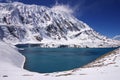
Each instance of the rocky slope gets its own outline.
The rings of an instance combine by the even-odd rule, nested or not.
[[[69,47],[112,47],[119,46],[120,44],[120,42],[115,40],[109,39],[104,36],[101,35],[88,26],[88,25],[77,19],[73,16],[70,14],[63,11],[55,10],[57,9],[50,8],[43,6],[32,5],[28,5],[21,3],[16,2],[12,3],[0,3],[0,39],[8,43],[14,44],[23,43],[40,43],[43,45],[40,47],[58,47],[61,45],[63,45]]]

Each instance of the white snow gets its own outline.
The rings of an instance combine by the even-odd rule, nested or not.
[[[80,68],[68,71],[58,72],[47,74],[42,74],[34,72],[31,72],[23,69],[24,60],[25,60],[24,56],[21,55],[14,46],[10,46],[10,45],[3,42],[0,42],[0,80],[119,80],[120,78],[119,73],[120,75],[120,49],[118,49],[100,58],[94,62],[91,63],[85,66],[83,67],[85,68]]]
[[[57,4],[51,8],[43,6],[33,5],[29,5],[17,2],[15,2],[10,4],[8,3],[0,3],[0,12],[1,10],[0,17],[0,34],[2,34],[2,36],[0,36],[1,39],[7,43],[13,44],[34,43],[45,43],[41,46],[44,47],[57,47],[62,45],[66,45],[69,47],[76,47],[74,46],[81,47],[113,47],[120,46],[120,41],[109,39],[104,36],[103,36],[96,32],[89,26],[85,23],[79,20],[72,15],[73,12],[71,7],[63,5],[57,5]],[[95,45],[92,45],[93,44]]]
[[[24,64],[25,59],[24,56],[23,56],[17,51],[15,47],[9,45],[0,41],[0,63],[4,64],[2,63],[6,64],[7,63],[12,64],[17,67],[22,68]],[[1,66],[3,66],[2,64]],[[6,67],[8,67],[7,65]],[[13,48],[14,48],[14,49],[13,50]]]
[[[80,47],[113,47],[118,46],[120,45],[120,41],[116,41],[111,39],[107,39],[106,37],[99,34],[93,30],[86,24],[81,21],[80,21],[71,15],[72,11],[66,6],[54,6],[53,8],[49,8],[42,6],[32,5],[28,5],[15,2],[17,3],[11,3],[12,5],[11,6],[5,3],[0,3],[0,11],[1,9],[0,18],[0,26],[1,34],[5,33],[4,34],[4,36],[0,38],[7,43],[1,42],[0,40],[0,80],[119,80],[120,78],[119,73],[120,75],[120,54],[119,50],[117,50],[106,56],[88,65],[83,68],[80,68],[68,71],[61,72],[57,73],[43,74],[28,71],[24,69],[23,70],[23,66],[25,61],[25,57],[19,53],[15,47],[10,45],[11,44],[15,44],[36,43],[45,43],[40,47],[57,47],[61,45],[69,45],[69,47],[75,47],[73,46]],[[44,39],[41,41],[36,40],[36,36],[40,37]],[[53,28],[49,28],[53,31],[50,32],[45,29],[49,27],[55,27]],[[4,21],[3,18],[5,16],[8,22]],[[24,17],[25,21],[21,19],[20,14],[23,18]],[[12,7],[12,10],[9,10],[8,7]],[[54,28],[57,29],[57,32],[54,32]],[[10,16],[10,20],[8,19],[8,15]],[[8,24],[9,20],[12,23]],[[60,40],[55,38],[58,38],[59,36]],[[75,38],[76,35],[80,35],[76,37]],[[6,44],[9,43],[11,43],[10,44]],[[62,28],[63,30],[60,29]]]

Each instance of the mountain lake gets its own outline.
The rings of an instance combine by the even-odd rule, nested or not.
[[[26,57],[26,62],[25,60],[24,68],[30,71],[42,73],[49,73],[63,71],[70,70],[81,67],[93,61],[103,55],[117,48],[42,48],[37,45],[30,47],[29,47],[24,44],[21,45],[15,45],[19,48],[20,48],[19,52]]]

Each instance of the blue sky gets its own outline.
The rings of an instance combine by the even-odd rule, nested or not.
[[[22,2],[26,4],[33,4],[42,5],[46,6],[51,7],[57,2],[60,4],[68,5],[72,8],[73,8],[77,9],[75,10],[75,14],[74,15],[79,19],[86,23],[95,30],[101,34],[102,34],[108,37],[112,37],[116,35],[119,35],[120,33],[120,0],[12,0],[13,1],[18,1]],[[10,0],[6,0],[6,1],[10,1]],[[3,1],[5,0],[0,0]]]

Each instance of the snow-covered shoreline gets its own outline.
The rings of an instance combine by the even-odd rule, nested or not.
[[[25,57],[20,54],[16,49],[5,43],[1,42],[0,43],[0,65],[1,63],[0,68],[0,80],[34,80],[32,79],[41,80],[94,80],[92,79],[97,80],[119,80],[120,78],[119,74],[120,72],[120,50],[118,49],[114,51],[113,51],[107,55],[102,58],[97,60],[96,62],[92,63],[92,66],[88,68],[89,67],[80,68],[68,71],[58,72],[47,74],[42,74],[34,72],[31,72],[23,69],[23,65],[25,60]],[[105,64],[101,66],[93,66],[95,65],[99,65],[101,64]]]
[[[17,49],[13,46],[0,41],[0,62],[2,62],[2,61],[6,63],[10,63],[14,65],[15,66],[20,67],[18,68],[23,68],[25,60],[25,57],[17,51]]]
[[[77,68],[72,70],[60,72],[55,72],[55,75],[53,76],[66,75],[69,73],[70,74],[71,72],[71,74],[85,69],[91,69],[89,68],[93,69],[91,68],[97,68],[104,67],[108,66],[112,64],[112,65],[116,64],[116,63],[120,62],[119,60],[117,61],[119,62],[115,61],[117,57],[120,57],[120,48],[118,48],[114,50],[110,52],[109,52],[102,56],[98,58],[94,61],[93,61],[90,63],[89,63],[86,65],[80,68]],[[120,63],[119,64],[120,66]],[[51,76],[51,73],[50,74]],[[64,75],[64,73],[65,73],[65,74]],[[52,75],[53,75],[53,74],[52,73]]]
[[[110,48],[113,47],[113,48],[118,47],[120,44],[110,45],[108,46],[109,45],[99,46],[99,45],[93,45],[93,43],[89,43],[89,42],[84,43],[85,45],[83,45],[83,43],[79,43],[79,44],[78,43],[70,44],[70,42],[67,42],[67,43],[63,41],[63,42],[54,41],[54,43],[53,42],[49,42],[49,43],[42,43],[42,42],[25,42],[25,43],[21,43],[20,41],[19,43],[15,43],[11,45],[15,45],[16,46],[16,45],[29,45],[30,48],[30,45],[36,45],[42,48]],[[86,44],[88,44],[89,43],[90,45],[89,46],[86,46]],[[97,43],[94,43],[94,44],[97,44]],[[99,44],[99,43],[98,44]]]

